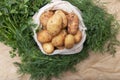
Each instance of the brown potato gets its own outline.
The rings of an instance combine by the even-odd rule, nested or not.
[[[59,36],[55,36],[52,40],[52,44],[56,47],[60,47],[64,45],[64,37],[61,35],[57,35]]]
[[[67,26],[67,18],[63,11],[62,10],[58,10],[55,12],[55,14],[59,14],[62,18],[62,22],[63,20],[62,24],[63,28],[66,28]]]
[[[79,29],[75,35],[74,34],[75,42],[75,43],[79,43],[81,41],[82,37],[82,33]]]
[[[69,49],[73,47],[75,43],[74,36],[70,34],[68,34],[65,38],[65,43],[64,41],[65,47],[65,48]]]
[[[43,45],[43,49],[47,54],[51,54],[54,50],[54,45],[53,47],[52,43],[44,43]]]
[[[79,24],[79,20],[77,15],[73,13],[69,13],[67,17],[68,21],[68,33],[75,35],[76,34],[79,27],[78,28]]]
[[[52,36],[49,34],[47,30],[42,30],[37,33],[37,38],[39,42],[43,43],[50,42],[52,40]]]
[[[52,17],[54,13],[53,11],[45,11],[40,17],[40,22],[42,25],[43,29],[46,29],[47,23],[50,17]]]
[[[58,48],[59,46],[59,48],[63,47],[64,43],[65,36],[67,35],[67,34],[66,30],[62,30],[59,34],[60,35],[55,36],[52,40],[52,44],[56,47]]]
[[[59,34],[62,28],[62,17],[60,15],[56,14],[54,14],[48,21],[47,25],[47,29],[49,33],[53,36],[55,36]]]

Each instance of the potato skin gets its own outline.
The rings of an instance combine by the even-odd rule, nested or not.
[[[52,39],[52,44],[56,47],[60,49],[63,47],[64,43],[65,36],[66,36],[67,34],[66,30],[62,30],[59,34]]]
[[[62,24],[63,28],[66,28],[67,26],[67,18],[63,11],[62,10],[58,10],[54,13],[60,15],[62,18],[62,22],[63,20]]]
[[[45,28],[46,30],[47,23],[50,17],[52,17],[54,13],[53,11],[45,11],[40,17],[40,22],[42,25],[44,30]]]
[[[47,29],[49,33],[53,36],[55,36],[59,34],[62,28],[62,17],[60,15],[56,14],[54,14],[48,21],[47,25]]]
[[[66,34],[67,36],[67,32],[64,28],[60,33],[59,35],[62,35],[65,39]]]
[[[73,34],[71,35],[75,35],[77,32],[79,24],[79,20],[77,15],[73,13],[69,13],[67,16],[68,22],[68,33]]]
[[[79,43],[81,41],[82,37],[82,33],[79,29],[75,35],[74,34],[75,42],[75,43]]]
[[[60,46],[62,47],[57,47],[57,49],[61,50],[65,48],[64,46]]]
[[[43,49],[47,54],[51,54],[54,50],[54,45],[53,47],[52,43],[44,43],[43,45]]]
[[[47,30],[42,30],[37,33],[37,38],[39,42],[43,43],[50,42],[52,40],[52,36],[49,34]]]
[[[61,35],[57,35],[59,36],[55,36],[52,40],[52,44],[56,47],[60,47],[64,45],[64,37]]]
[[[68,34],[65,38],[65,43],[64,41],[65,47],[65,48],[69,49],[73,47],[75,43],[74,36],[70,34]]]

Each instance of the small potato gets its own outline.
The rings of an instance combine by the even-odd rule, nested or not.
[[[65,48],[69,49],[73,47],[75,43],[74,36],[70,34],[68,34],[65,39],[64,45],[65,43]]]
[[[74,34],[75,42],[75,43],[79,43],[81,41],[82,37],[82,33],[79,29],[75,35]]]
[[[50,42],[52,40],[52,36],[49,34],[47,30],[42,30],[37,33],[37,38],[39,42],[43,43]]]
[[[68,33],[73,34],[71,35],[75,35],[77,32],[79,24],[79,20],[77,15],[73,13],[69,13],[67,17],[68,21]]]
[[[62,10],[58,10],[55,12],[55,14],[59,14],[62,18],[62,22],[63,20],[62,24],[63,28],[66,28],[67,26],[67,18],[63,11]]]
[[[67,34],[66,30],[62,30],[59,34],[60,35],[55,36],[52,40],[52,44],[56,47],[58,48],[59,46],[59,48],[63,47],[64,43],[65,36],[67,35]]]
[[[52,17],[54,13],[53,11],[45,11],[40,17],[40,22],[42,25],[44,30],[45,28],[46,30],[47,23],[50,17]]]
[[[59,34],[62,28],[62,17],[60,15],[56,14],[54,14],[48,21],[47,25],[47,29],[49,33],[53,36],[55,36]]]
[[[57,35],[59,36],[55,36],[52,40],[52,44],[56,47],[60,47],[64,45],[64,37],[61,35]]]
[[[43,45],[43,49],[47,54],[51,54],[54,50],[54,45],[53,47],[52,43],[44,43]]]

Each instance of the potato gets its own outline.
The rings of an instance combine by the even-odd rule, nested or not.
[[[64,43],[65,35],[66,37],[67,33],[66,30],[62,30],[59,34],[52,39],[52,44],[56,47],[58,48],[59,46],[59,48],[62,47],[63,47]]]
[[[78,30],[74,37],[75,39],[75,43],[79,43],[81,41],[82,37],[82,32],[79,30]]]
[[[58,35],[62,28],[62,17],[60,15],[56,14],[54,14],[48,21],[47,25],[47,29],[49,33],[53,36],[54,36]]]
[[[49,34],[47,30],[42,30],[37,33],[37,38],[39,42],[43,43],[50,42],[52,40],[52,36]]]
[[[54,45],[53,47],[52,43],[44,43],[43,45],[43,49],[47,54],[51,54],[54,50]]]
[[[40,22],[42,25],[44,30],[45,28],[46,30],[47,23],[50,17],[52,17],[54,13],[52,12],[54,11],[45,11],[40,17]]]
[[[77,32],[79,24],[79,20],[77,15],[73,13],[69,13],[67,17],[68,21],[68,33],[75,35]]]
[[[58,10],[55,12],[55,14],[59,14],[62,18],[62,22],[63,20],[62,24],[63,28],[66,28],[67,26],[67,18],[63,11],[62,10]]]
[[[57,35],[59,36],[55,36],[52,40],[52,44],[56,47],[60,47],[64,45],[64,37],[61,35]]]
[[[65,38],[65,43],[64,41],[65,47],[65,48],[69,49],[73,47],[75,43],[74,36],[70,34],[68,34]]]

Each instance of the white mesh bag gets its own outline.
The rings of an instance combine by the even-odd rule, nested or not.
[[[36,28],[33,28],[34,36],[33,36],[35,41],[36,41],[37,44],[39,48],[43,53],[43,54],[50,55],[56,55],[57,54],[66,55],[78,53],[83,49],[83,45],[86,39],[86,31],[85,33],[86,29],[86,28],[84,24],[82,19],[80,10],[68,2],[66,1],[56,0],[52,0],[51,3],[49,3],[43,7],[39,9],[39,10],[33,17],[33,22],[38,25],[37,26]],[[75,44],[73,48],[69,49],[63,48],[65,49],[59,50],[54,50],[54,52],[50,54],[47,54],[43,49],[41,43],[37,40],[37,36],[36,31],[38,28],[40,24],[41,26],[39,19],[40,15],[44,12],[48,10],[58,10],[56,9],[60,9],[65,11],[69,13],[73,12],[78,16],[79,20],[79,29],[82,33],[82,40],[77,44]]]

